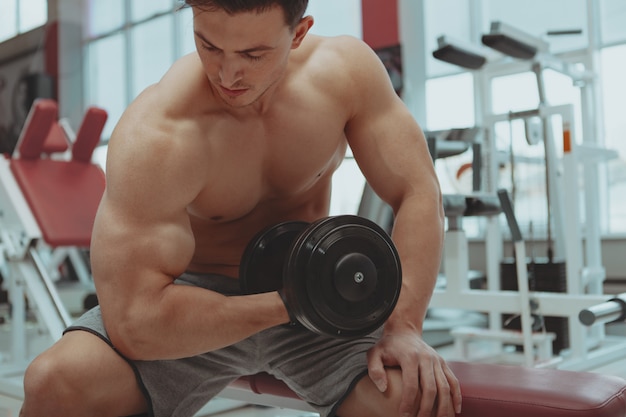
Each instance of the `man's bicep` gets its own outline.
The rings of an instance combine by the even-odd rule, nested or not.
[[[170,283],[173,278],[184,271],[193,254],[194,242],[188,220],[183,211],[177,216],[171,214],[160,218],[152,214],[149,219],[142,218],[130,208],[111,200],[105,194],[95,222],[91,250],[91,259],[93,273],[100,297],[117,297],[116,293],[124,293],[131,297],[136,293],[148,293]]]
[[[423,188],[422,182],[427,181],[434,176],[434,172],[427,145],[420,127],[403,104],[391,99],[386,105],[378,107],[378,111],[363,114],[356,117],[351,122],[346,133],[355,158],[368,182],[380,197],[396,209],[405,195],[417,188]]]
[[[396,208],[403,196],[409,191],[408,187],[422,188],[421,181],[428,181],[434,174],[428,147],[422,131],[416,120],[394,90],[386,70],[377,56],[370,50],[361,48],[352,61],[359,63],[359,69],[354,70],[352,80],[357,84],[353,90],[356,94],[351,94],[353,112],[346,125],[345,131],[356,160],[369,183],[382,198]]]

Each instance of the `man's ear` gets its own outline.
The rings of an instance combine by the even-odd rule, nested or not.
[[[314,18],[311,16],[304,16],[296,26],[294,30],[294,39],[293,37],[291,48],[294,49],[298,48],[308,32],[314,23]]]

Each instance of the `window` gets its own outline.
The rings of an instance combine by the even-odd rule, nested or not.
[[[429,131],[471,127],[475,126],[474,111],[474,88],[472,75],[468,73],[429,79],[426,84],[427,122],[423,129]],[[471,175],[459,175],[461,169],[473,160],[470,150],[461,155],[435,160],[435,166],[443,193],[447,194],[468,193],[472,191]]]
[[[18,3],[18,13],[19,17],[18,24],[18,32],[23,33],[43,25],[47,22],[47,0],[20,0]]]
[[[309,2],[307,13],[315,18],[315,23],[311,30],[312,33],[325,36],[350,35],[360,38],[362,37],[361,10],[361,0],[317,0]]]
[[[429,79],[426,84],[427,109],[427,130],[434,130],[447,129],[453,127],[471,127],[475,125],[474,106],[474,92],[473,77],[469,72],[445,77]]]
[[[0,42],[16,36],[21,33],[26,32],[43,25],[47,22],[47,16],[48,12],[47,5],[47,0],[0,0],[0,8],[2,11],[0,14]]]
[[[470,128],[476,126],[474,103],[474,81],[471,73],[461,73],[442,77],[429,79],[426,83],[426,124],[423,128],[427,131],[434,131],[455,128]],[[435,167],[443,194],[470,194],[473,190],[472,169],[465,169],[471,165],[473,158],[473,153],[471,149],[459,155],[435,160]],[[466,218],[463,223],[464,229],[469,236],[478,236],[480,229],[480,218]]]
[[[88,37],[95,37],[109,33],[122,27],[125,21],[124,16],[124,0],[118,0],[96,1],[88,1],[86,8],[86,32]]]
[[[426,50],[431,51],[437,50],[437,38],[444,34],[455,38],[464,40],[469,43],[472,38],[470,23],[470,1],[446,0],[425,0],[424,7],[426,16],[424,29],[426,44]],[[437,60],[430,53],[425,57],[426,61],[426,69],[428,77],[437,77],[445,74],[456,73],[461,70],[457,67]]]
[[[131,7],[131,21],[139,21],[147,19],[172,10],[173,5],[172,0],[133,0],[129,2]]]
[[[103,132],[103,139],[108,139],[127,106],[145,87],[158,81],[177,58],[195,49],[193,42],[192,19],[191,9],[187,8],[176,11],[180,2],[172,0],[86,0],[84,35],[86,57],[84,95],[86,104],[99,106],[107,110],[109,117]],[[95,151],[94,158],[103,168],[106,157],[106,147],[100,147]]]
[[[602,41],[604,44],[608,44],[626,41],[626,25],[623,24],[626,20],[626,3],[622,0],[600,0],[602,26],[600,25]]]
[[[131,31],[131,37],[132,59],[130,69],[132,73],[132,96],[135,97],[148,86],[159,81],[174,61],[173,34],[173,20],[170,16],[166,15],[148,21],[143,24],[135,26]]]
[[[128,89],[127,80],[125,76],[126,56],[123,52],[125,40],[123,34],[119,33],[90,43],[88,47],[86,94],[90,103],[94,103],[108,111],[109,119],[102,134],[104,138],[109,138],[116,123],[110,121],[118,121],[127,104],[126,98]]]
[[[195,48],[193,44],[191,10],[187,8],[176,12],[179,2],[172,0],[106,0],[88,0],[85,7],[85,19],[86,83],[84,91],[86,104],[102,106],[110,115],[103,134],[104,139],[109,137],[123,112],[130,102],[147,86],[160,80],[174,60]]]
[[[17,14],[17,0],[0,0],[2,7],[3,11],[0,15],[0,40],[5,40],[13,37],[19,33],[17,27],[18,23]]]

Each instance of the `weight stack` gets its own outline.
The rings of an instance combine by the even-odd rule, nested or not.
[[[555,261],[549,262],[548,258],[536,258],[527,262],[527,267],[530,291],[551,292],[567,292],[566,266],[564,261]],[[564,317],[556,317],[544,316],[545,330],[556,334],[556,338],[553,342],[553,353],[558,354],[564,349],[569,348],[569,339],[568,318]],[[507,258],[501,263],[500,274],[501,278],[500,283],[502,290],[518,291],[516,263],[514,258]],[[504,326],[505,323],[510,319],[512,315],[502,315],[503,327],[508,329],[521,330],[521,319],[517,316]]]

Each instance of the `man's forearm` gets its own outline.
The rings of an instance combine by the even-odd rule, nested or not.
[[[398,326],[410,326],[414,328],[421,334],[423,322],[435,285],[440,265],[443,243],[444,222],[443,211],[440,200],[436,198],[429,202],[423,201],[423,197],[415,197],[402,204],[397,212],[392,236],[401,258],[403,280],[401,294],[397,305],[393,313],[387,322],[386,328],[394,328]]]
[[[280,297],[277,292],[245,296],[228,297],[196,287],[173,284],[164,289],[159,299],[141,299],[125,313],[112,313],[104,317],[108,333],[117,349],[128,358],[139,360],[154,360],[173,359],[192,356],[231,345],[265,329],[288,322],[289,318]]]

